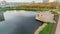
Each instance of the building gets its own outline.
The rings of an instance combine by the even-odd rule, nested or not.
[[[10,7],[14,7],[19,4],[23,4],[19,2],[11,2],[1,1],[0,4],[0,8]]]
[[[50,1],[48,0],[43,0],[43,3],[48,3]]]
[[[6,1],[1,1],[0,4],[0,8],[2,8],[6,7]]]
[[[60,0],[56,0],[57,3],[60,3]]]

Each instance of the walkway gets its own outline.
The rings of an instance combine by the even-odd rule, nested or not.
[[[55,34],[60,34],[60,13],[59,16],[57,23]]]

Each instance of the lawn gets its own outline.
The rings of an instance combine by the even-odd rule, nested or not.
[[[52,34],[53,26],[54,28],[54,23],[48,23],[47,26],[38,34]]]

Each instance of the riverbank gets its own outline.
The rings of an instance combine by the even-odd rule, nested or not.
[[[54,27],[56,23],[54,22],[47,22],[41,26],[37,29],[35,34],[52,34],[53,30]],[[58,12],[54,11],[53,12],[54,15],[53,18],[52,17],[48,20],[52,19],[51,18],[55,21],[57,21],[58,16]],[[48,13],[50,16],[49,17],[51,16],[53,16]],[[45,16],[45,14],[43,15]],[[39,21],[41,21],[40,19]],[[44,11],[44,13],[45,13],[45,12]],[[40,12],[40,14],[41,14],[41,13]],[[41,16],[40,17],[41,19]],[[49,16],[46,16],[47,17]],[[39,19],[39,18],[38,17],[38,19]],[[43,19],[43,18],[42,17],[42,19]],[[45,25],[46,24],[48,25]]]
[[[48,23],[44,23],[39,27],[38,28],[35,32],[34,34],[39,34],[39,32],[41,32],[47,24]]]
[[[39,34],[52,34],[54,25],[56,25],[54,23],[50,23],[46,25],[44,29],[43,27],[43,29],[40,33],[39,31]]]
[[[52,34],[53,32],[54,27],[56,23],[45,23],[47,24],[43,29],[43,30],[38,33],[40,34]],[[58,17],[58,15],[55,15],[54,18],[55,21],[57,21]]]

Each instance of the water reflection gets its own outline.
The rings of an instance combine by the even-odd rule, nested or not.
[[[0,12],[0,21],[4,21],[4,17],[3,12]]]
[[[5,21],[0,22],[0,23],[4,23],[2,24],[0,24],[0,34],[34,34],[34,33],[38,26],[39,27],[42,23],[39,22],[35,20],[35,16],[37,13],[36,12],[32,12],[22,11],[17,11],[13,10],[15,11],[8,11],[4,12],[4,15]]]

